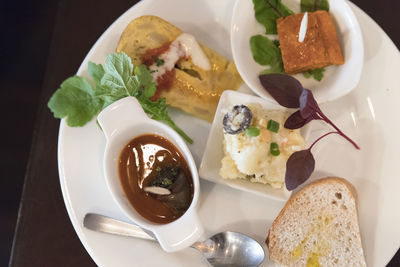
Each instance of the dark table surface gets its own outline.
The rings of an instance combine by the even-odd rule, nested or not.
[[[9,262],[10,266],[94,266],[94,263],[85,250],[74,231],[66,211],[60,188],[57,165],[57,144],[59,120],[54,119],[46,106],[49,97],[64,79],[74,74],[92,45],[110,24],[137,1],[125,0],[108,1],[104,0],[54,0],[32,1],[3,1],[0,10],[0,20],[3,31],[0,44],[1,57],[0,72],[0,81],[2,92],[0,108],[3,120],[2,127],[2,149],[0,165],[3,176],[0,180],[0,266],[4,266]],[[373,18],[386,32],[398,47],[400,46],[400,32],[398,26],[398,12],[400,4],[397,0],[376,1],[368,0],[352,1]],[[398,252],[387,266],[400,266],[400,253]]]

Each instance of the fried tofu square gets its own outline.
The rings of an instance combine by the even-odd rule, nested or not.
[[[308,21],[306,34],[303,42],[299,42],[299,34],[300,26],[304,13],[296,14],[277,19],[277,28],[281,51],[285,72],[289,74],[294,74],[305,71],[325,67],[331,65],[340,65],[344,64],[344,59],[342,54],[333,19],[329,13],[322,10],[308,13]]]

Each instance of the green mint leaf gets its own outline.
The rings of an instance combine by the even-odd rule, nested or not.
[[[153,96],[154,96],[154,95],[156,91],[156,84],[154,83],[150,83],[152,84],[148,84],[144,89],[144,95],[149,98]]]
[[[138,80],[132,78],[133,69],[133,65],[130,58],[126,54],[122,52],[123,53],[114,53],[107,56],[106,62],[104,66],[105,73],[101,80],[100,86],[104,88],[109,90],[111,94],[119,98],[126,96],[132,96],[139,86]]]
[[[152,82],[153,78],[149,70],[144,64],[137,66],[135,69],[135,77],[140,85],[141,85],[141,89],[143,90],[144,95],[148,98],[152,97],[155,94],[156,90],[156,85],[153,81]]]
[[[155,102],[149,99],[156,92],[156,85],[152,80],[152,75],[145,65],[141,65],[135,68],[135,75],[132,75],[133,71],[133,65],[130,58],[125,53],[112,53],[107,58],[104,66],[89,62],[88,69],[89,74],[93,79],[96,86],[96,91],[92,88],[88,81],[78,76],[74,76],[64,81],[61,86],[53,95],[50,99],[48,105],[56,118],[66,118],[68,126],[82,126],[89,121],[103,109],[112,103],[126,96],[134,96],[137,98],[145,112],[150,115],[153,119],[166,123],[185,139],[188,143],[193,143],[193,140],[182,131],[172,120],[168,114],[165,98],[162,98]]]
[[[276,20],[281,17],[283,17],[294,14],[294,13],[279,0],[253,0],[255,15],[256,20],[260,23],[265,26],[267,34],[277,34]]]
[[[317,68],[319,69],[309,70],[303,73],[303,76],[307,78],[310,78],[312,75],[314,79],[318,81],[321,81],[323,77],[323,72],[326,70],[323,68]]]
[[[100,79],[100,81],[96,88],[95,95],[99,97],[103,100],[103,103],[102,110],[114,102],[126,96],[133,95],[139,86],[139,81],[132,76],[133,66],[130,58],[124,53],[117,54],[116,52],[108,56],[104,67],[90,62],[88,66],[88,71],[89,73],[95,81]]]
[[[177,126],[169,116],[167,110],[168,106],[166,103],[165,98],[161,98],[156,101],[151,101],[151,100],[147,98],[142,94],[143,95],[138,96],[137,98],[139,101],[143,109],[151,118],[159,121],[164,123],[168,125],[173,129],[180,135],[189,143],[192,144],[193,140],[181,129]]]
[[[88,72],[91,77],[97,86],[101,86],[100,85],[101,80],[105,73],[103,66],[100,64],[96,64],[92,62],[89,62],[88,65]]]
[[[279,42],[270,40],[266,37],[261,35],[255,35],[250,38],[250,45],[254,60],[261,65],[268,65],[271,67],[263,71],[262,74],[273,73],[284,73],[284,70],[282,61],[281,52],[278,46]]]
[[[149,70],[145,65],[141,64],[135,68],[135,76],[136,76],[139,83],[143,86],[145,86],[151,83],[153,78]]]
[[[95,96],[99,97],[103,100],[103,104],[101,109],[103,109],[117,100],[123,96],[117,98],[113,96],[112,95],[109,89],[101,87],[101,80],[105,73],[105,71],[102,65],[100,64],[96,64],[92,62],[88,62],[88,72],[95,84],[96,85]]]
[[[103,100],[103,104],[101,110],[105,108],[109,105],[118,100],[126,96],[124,95],[113,95],[110,91],[109,89],[98,86],[95,91],[95,95]]]
[[[329,4],[328,0],[301,0],[300,4],[301,6],[301,12],[313,12],[317,10],[322,10],[329,11]]]
[[[48,102],[48,106],[56,118],[66,118],[66,121],[69,126],[83,126],[88,122],[101,110],[102,104],[102,100],[94,95],[94,91],[90,84],[84,79],[78,76],[74,76],[65,80],[57,91],[53,95]]]

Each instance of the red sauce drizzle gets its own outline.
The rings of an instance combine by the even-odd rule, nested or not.
[[[168,42],[157,48],[150,49],[146,51],[144,55],[142,57],[142,62],[148,67],[155,63],[158,56],[169,50],[170,44],[172,43]]]
[[[175,68],[174,68],[171,70],[167,71],[161,76],[157,78],[157,89],[154,95],[150,98],[152,101],[156,101],[160,96],[162,90],[169,90],[172,86],[175,76]]]
[[[149,98],[153,101],[155,101],[160,97],[162,90],[164,90],[168,91],[172,86],[175,76],[175,68],[172,69],[167,71],[161,76],[157,78],[157,89],[153,97]],[[142,57],[142,62],[148,67],[155,63],[158,56],[168,51],[170,47],[171,42],[168,42],[157,48],[147,50],[143,56]]]

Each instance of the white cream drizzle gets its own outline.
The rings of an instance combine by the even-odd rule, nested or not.
[[[304,14],[300,25],[299,34],[298,40],[300,43],[304,41],[307,32],[308,20],[308,12],[305,12]]]
[[[208,58],[204,53],[202,49],[196,40],[195,37],[189,34],[185,33],[183,33],[174,41],[180,42],[181,44],[184,48],[187,56],[192,58],[193,63],[197,66],[205,70],[210,70],[211,66]]]
[[[186,58],[190,57],[195,65],[205,70],[210,70],[211,66],[209,60],[205,54],[196,40],[194,36],[186,33],[183,33],[175,39],[171,44],[166,52],[163,53],[158,56],[159,59],[165,61],[157,67],[157,62],[151,65],[149,68],[152,73],[153,77],[153,81],[157,81],[157,79],[163,75],[168,71],[172,70],[179,59],[184,57]]]

